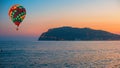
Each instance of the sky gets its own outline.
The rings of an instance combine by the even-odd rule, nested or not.
[[[68,26],[82,28],[86,27],[95,29],[99,30],[103,30],[118,34],[120,34],[120,1],[118,0],[0,0],[0,40],[37,40],[38,38],[42,33],[47,31],[48,29],[57,27]],[[26,11],[27,12],[26,17],[20,25],[19,29],[20,30],[16,31],[16,27],[14,23],[9,19],[8,12],[11,6],[17,4],[19,4],[25,7]]]

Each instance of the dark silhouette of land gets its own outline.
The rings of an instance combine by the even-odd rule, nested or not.
[[[100,30],[96,30],[89,28],[76,28],[65,26],[67,27],[62,27],[50,29],[46,32],[42,33],[38,40],[41,41],[43,40],[48,41],[59,41],[64,40],[68,41],[83,40],[120,40],[120,35],[111,33],[106,31]]]

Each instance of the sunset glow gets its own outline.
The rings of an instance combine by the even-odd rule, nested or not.
[[[3,11],[0,11],[0,37],[8,37],[13,36],[11,37],[23,36],[34,37],[32,38],[37,39],[40,35],[42,33],[46,31],[51,28],[65,26],[69,26],[82,28],[86,27],[95,29],[100,30],[105,30],[113,33],[120,34],[120,2],[117,0],[28,0],[1,0],[0,3],[1,4],[0,9]],[[15,4],[20,4],[24,6],[26,9],[26,13],[27,11],[26,17],[20,26],[19,31],[16,31],[15,29],[16,27],[9,18],[8,15],[8,11],[11,6]]]

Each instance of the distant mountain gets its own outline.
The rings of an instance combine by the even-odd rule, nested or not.
[[[53,40],[54,42],[54,40],[58,41],[63,40],[69,41],[80,40],[120,40],[120,35],[114,34],[106,31],[100,30],[96,30],[89,28],[79,28],[65,27],[61,27],[57,28],[50,29],[46,32],[42,33],[42,34],[39,38],[38,40],[40,41],[41,40],[45,40],[49,41]]]

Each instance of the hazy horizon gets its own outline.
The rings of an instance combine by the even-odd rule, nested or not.
[[[41,33],[46,32],[48,29],[58,27],[64,26],[68,26],[80,28],[88,27],[93,29],[109,31],[109,32],[117,34],[120,34],[120,30],[119,32],[120,26],[119,28],[120,22],[120,1],[118,0],[38,0],[28,0],[1,0],[0,3],[1,4],[0,9],[1,9],[0,14],[0,40],[37,40]],[[8,13],[10,7],[15,4],[19,4],[25,7],[26,9],[26,17],[21,24],[19,28],[19,31],[16,31],[16,27],[9,18]]]

